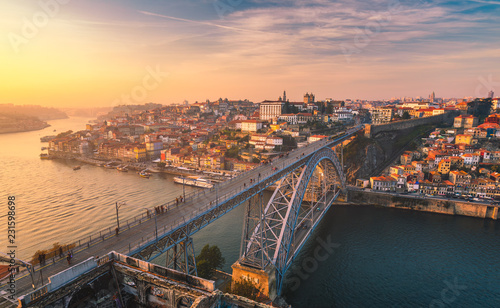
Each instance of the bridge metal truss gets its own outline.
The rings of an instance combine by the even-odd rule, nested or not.
[[[293,260],[340,192],[346,186],[341,166],[335,153],[329,148],[322,148],[309,158],[307,163],[299,168],[293,170],[280,180],[277,187],[268,203],[264,207],[262,194],[258,195],[249,202],[245,216],[245,220],[240,251],[240,264],[264,270],[271,264],[276,268],[276,280],[278,293],[280,293],[285,273],[291,264]]]
[[[197,270],[194,252],[193,239],[190,237],[176,245],[174,245],[172,249],[166,251],[166,267],[183,272],[188,274],[197,276]]]
[[[262,179],[232,197],[216,204],[211,208],[193,218],[171,232],[158,236],[158,240],[152,240],[141,247],[128,253],[131,256],[140,259],[150,261],[178,245],[187,240],[195,233],[200,230],[242,203],[248,200],[262,191],[269,186],[272,185],[291,172],[306,164],[310,157],[307,156],[298,160],[293,163],[268,177]],[[182,249],[182,247],[178,247],[178,251]]]
[[[359,126],[344,134],[336,139],[329,140],[313,154],[301,157],[294,162],[286,166],[267,177],[261,179],[232,197],[217,203],[212,207],[189,220],[170,232],[160,235],[155,239],[130,252],[129,255],[138,259],[150,261],[167,252],[171,256],[167,258],[167,263],[174,266],[173,260],[176,260],[178,268],[186,272],[191,271],[196,271],[192,245],[190,239],[192,235],[239,205],[259,194],[265,189],[291,174],[296,174],[299,169],[305,172],[296,190],[296,194],[291,205],[294,210],[286,221],[278,256],[276,260],[279,267],[279,290],[281,290],[282,279],[285,272],[296,254],[290,252],[291,238],[296,234],[295,230],[298,225],[308,220],[311,224],[311,230],[315,227],[320,218],[310,211],[304,210],[299,214],[298,210],[304,196],[308,183],[311,179],[313,171],[322,160],[327,159],[334,165],[335,173],[330,167],[325,169],[331,181],[337,183],[335,187],[345,187],[345,180],[342,167],[335,153],[330,147],[337,145],[348,138],[363,127]],[[326,196],[327,200],[323,205],[319,204],[319,199],[314,203],[319,205],[321,217],[338,195],[339,191],[330,189]],[[299,250],[307,238],[306,236],[295,250]],[[309,167],[300,169],[306,165]],[[185,257],[187,252],[189,256]]]

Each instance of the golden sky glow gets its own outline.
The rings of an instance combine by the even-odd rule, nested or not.
[[[314,92],[317,99],[334,98],[386,99],[403,96],[426,96],[434,90],[439,97],[477,96],[489,89],[500,93],[500,68],[497,64],[500,56],[498,12],[500,1],[466,1],[448,5],[437,2],[397,2],[397,6],[382,1],[369,5],[361,1],[310,1],[306,4],[299,0],[273,1],[232,1],[236,5],[220,8],[214,7],[214,2],[198,0],[182,1],[97,1],[44,0],[38,1],[4,1],[0,5],[3,39],[0,48],[2,71],[0,79],[0,103],[35,104],[60,107],[108,106],[121,103],[179,103],[186,99],[190,102],[226,97],[232,99],[249,99],[256,102],[266,99],[275,99],[286,89],[291,100],[299,100],[305,92]],[[481,87],[483,80],[493,80]]]

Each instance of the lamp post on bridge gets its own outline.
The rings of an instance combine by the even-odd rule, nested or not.
[[[155,210],[154,212],[155,226],[155,238],[157,243],[158,241],[158,235],[157,220],[157,216],[156,218],[157,214]],[[150,210],[146,208],[142,208],[145,209],[148,211]]]
[[[183,199],[185,203],[185,178],[183,175]]]
[[[126,204],[127,203],[123,201],[121,202],[116,202],[115,205],[116,211],[117,227],[117,232],[120,228],[119,223],[119,218],[118,211],[121,206]]]

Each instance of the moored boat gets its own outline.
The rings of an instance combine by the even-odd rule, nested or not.
[[[199,187],[204,188],[212,188],[214,184],[208,179],[202,177],[196,176],[189,176],[187,177],[174,177],[174,182],[180,184]]]
[[[151,173],[147,172],[146,170],[142,170],[139,174],[141,177],[148,178],[151,176]]]
[[[41,153],[40,156],[41,159],[50,159],[52,158],[48,155],[50,154],[45,153]]]
[[[123,172],[128,172],[128,170],[127,166],[119,166],[118,165],[117,170]]]
[[[48,142],[57,137],[54,135],[50,135],[48,136],[44,136],[40,138],[40,141],[43,142]]]

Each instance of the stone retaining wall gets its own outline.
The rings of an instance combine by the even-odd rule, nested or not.
[[[399,195],[379,192],[375,192],[360,190],[348,190],[348,201],[351,203],[376,205],[378,206],[398,208],[437,213],[452,215],[457,215],[482,218],[499,219],[499,206],[482,203],[457,201],[457,199],[451,199],[447,200],[432,198],[422,198],[412,195]]]

